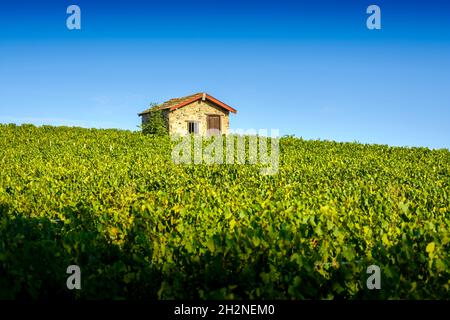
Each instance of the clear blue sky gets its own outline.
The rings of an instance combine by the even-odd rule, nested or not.
[[[450,3],[446,1],[270,1],[225,0],[221,1],[111,1],[62,0],[58,1],[11,1],[0,5],[0,123],[25,123],[135,129],[140,123],[137,113],[147,108],[149,102],[162,102],[170,98],[198,92],[207,92],[237,109],[239,113],[231,117],[231,128],[278,128],[281,134],[293,134],[305,138],[441,148],[450,148]],[[71,4],[80,5],[82,15],[82,30],[69,31],[66,27],[66,7]],[[382,30],[366,29],[366,7],[375,3],[381,7]]]

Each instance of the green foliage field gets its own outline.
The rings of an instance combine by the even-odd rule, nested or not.
[[[419,148],[395,148],[386,146],[304,140],[291,137],[282,138],[280,142],[280,169],[278,175],[262,176],[256,165],[176,165],[172,163],[170,140],[166,137],[153,137],[126,131],[4,125],[0,126],[0,298],[135,299],[207,298],[214,299],[369,299],[403,298],[413,299],[450,299],[450,151]],[[69,291],[66,287],[66,267],[72,264],[80,265],[82,272],[82,290]],[[368,290],[366,268],[373,263],[381,268],[381,290]]]

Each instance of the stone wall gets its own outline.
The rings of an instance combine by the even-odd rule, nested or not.
[[[169,134],[177,134],[184,135],[188,133],[188,121],[195,121],[199,123],[198,133],[205,136],[207,132],[207,115],[220,115],[221,134],[228,134],[229,126],[229,111],[217,106],[213,102],[199,100],[177,109],[169,113]]]

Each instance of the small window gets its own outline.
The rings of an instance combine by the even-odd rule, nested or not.
[[[194,122],[190,121],[188,123],[188,131],[191,135],[192,133],[194,134],[198,134],[198,122]]]

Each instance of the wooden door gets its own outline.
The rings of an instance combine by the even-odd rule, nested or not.
[[[207,117],[207,130],[209,134],[220,134],[221,130],[221,125],[220,116],[216,115],[210,115],[208,116]]]

